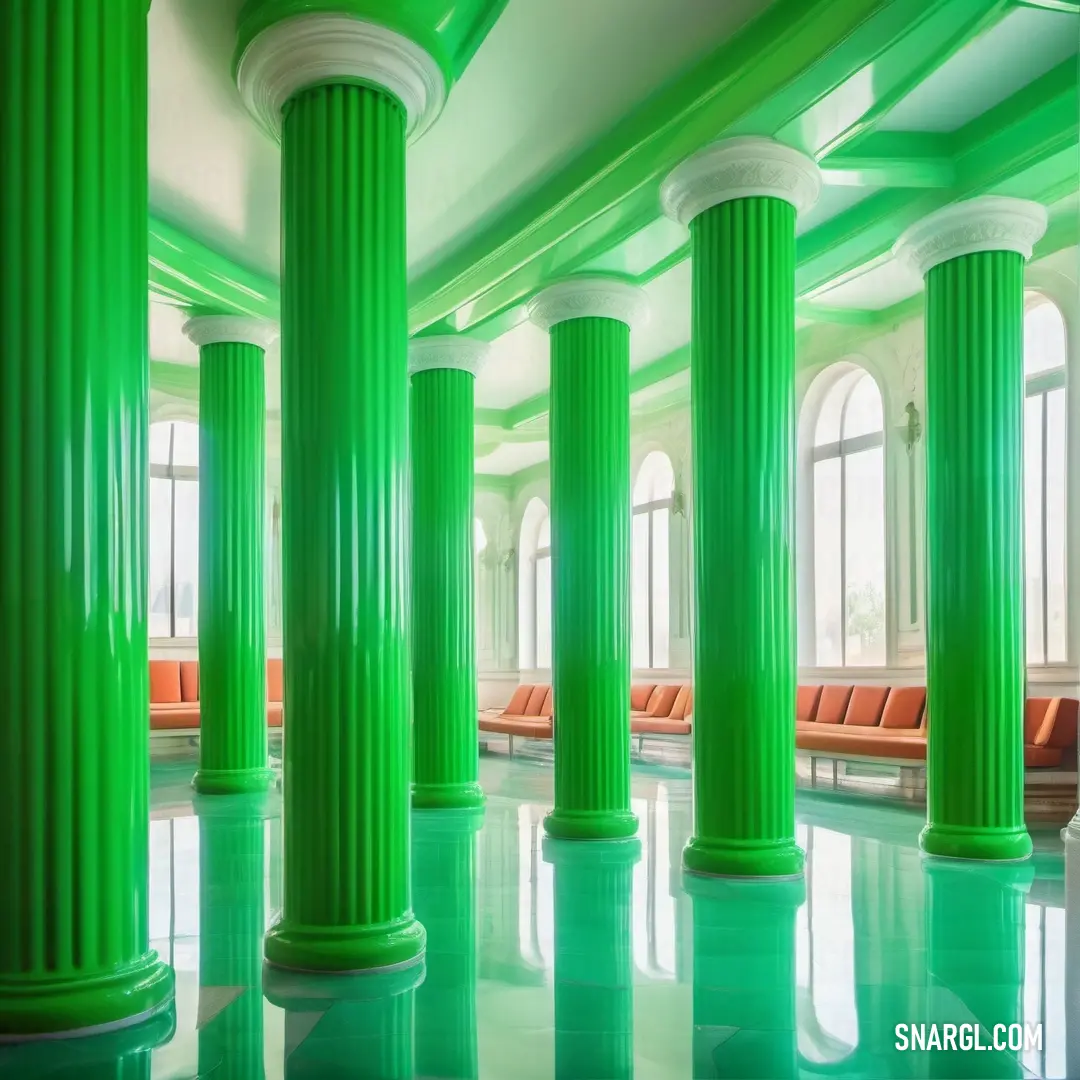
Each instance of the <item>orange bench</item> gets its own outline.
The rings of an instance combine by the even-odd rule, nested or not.
[[[688,735],[692,728],[693,693],[690,684],[655,685],[651,684],[636,684],[631,687],[631,732],[638,737],[639,751],[642,746],[644,736],[649,734]]]
[[[517,736],[539,739],[553,739],[553,693],[550,684],[521,684],[516,689],[505,709],[484,710],[479,715],[479,730],[491,733],[506,734],[509,738],[509,751],[513,754],[513,738]]]
[[[797,695],[796,747],[815,756],[925,762],[927,753],[926,689],[922,687],[800,686]],[[1025,704],[1024,729],[1024,763],[1027,768],[1059,768],[1077,739],[1077,719],[1080,702],[1067,698],[1028,698]],[[1071,770],[1075,765],[1070,757],[1065,763]]]
[[[159,660],[150,660],[150,727],[153,732],[179,732],[197,730],[200,725],[199,684],[199,663],[194,660]],[[269,727],[282,727],[283,691],[282,659],[267,660],[267,718]]]

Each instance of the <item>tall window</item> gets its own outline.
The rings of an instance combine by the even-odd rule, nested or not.
[[[816,661],[819,666],[880,665],[885,664],[885,520],[883,411],[881,395],[873,378],[861,368],[846,364],[823,398],[816,425],[813,452],[814,594]]]
[[[527,505],[522,519],[518,548],[518,661],[521,668],[549,668],[551,664],[551,571],[550,522],[547,506],[538,498],[533,498]]]
[[[151,637],[197,637],[198,607],[198,468],[199,434],[197,424],[184,422],[160,422],[150,425],[149,598],[149,633]]]
[[[671,462],[664,452],[653,451],[642,462],[633,491],[632,544],[632,663],[635,668],[665,668],[669,666],[669,530],[674,478]]]
[[[1066,338],[1063,318],[1055,305],[1041,297],[1030,297],[1025,320],[1024,354],[1026,385],[1024,436],[1026,653],[1029,665],[1067,661],[1066,576]]]

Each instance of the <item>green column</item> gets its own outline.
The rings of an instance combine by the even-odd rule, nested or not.
[[[415,339],[410,345],[410,393],[412,572],[413,805],[417,807],[475,807],[485,800],[478,781],[477,675],[474,608],[474,382],[488,345],[449,335]]]
[[[697,1080],[725,1077],[776,1080],[798,1077],[795,957],[795,916],[806,895],[802,881],[776,882],[712,879],[688,874],[685,885],[693,900],[693,1077]]]
[[[0,1037],[22,1037],[134,1022],[166,1004],[173,994],[173,974],[148,947],[148,770],[147,507],[148,479],[146,0],[90,0],[74,5],[8,0],[0,5],[0,64],[6,88],[0,123],[0,676],[5,698],[0,718],[0,843],[5,863],[0,892]]]
[[[264,791],[274,777],[267,765],[266,653],[265,630],[265,420],[264,351],[277,334],[274,327],[254,319],[224,316],[201,316],[188,321],[183,330],[200,349],[199,596],[200,765],[193,782],[197,790],[208,795]]]
[[[595,1080],[631,1080],[634,1075],[634,974],[631,927],[633,869],[642,852],[638,838],[601,842],[583,846],[549,836],[543,841],[543,858],[553,866],[555,943],[554,999],[555,1011],[555,1080],[577,1080],[586,1076]]]
[[[896,247],[926,279],[927,638],[928,744],[927,824],[920,841],[926,852],[949,857],[1008,860],[1028,857],[1032,848],[1023,817],[1023,707],[1025,688],[1023,514],[1023,265],[1046,226],[1046,211],[1035,203],[987,196],[945,208],[914,225]]]
[[[1008,1048],[1009,1028],[1024,1022],[1025,930],[1025,898],[1035,874],[1032,865],[976,865],[941,859],[927,859],[924,864],[926,894],[929,990],[927,1002],[928,1019],[939,1025],[957,1024],[959,1040],[978,1038],[985,1051],[972,1051],[970,1042],[959,1041],[957,1048],[933,1046],[929,1060],[929,1075],[976,1080],[1024,1077],[1020,1051]]]
[[[529,303],[530,317],[551,336],[550,442],[555,788],[555,807],[543,822],[549,835],[571,839],[612,839],[635,835],[638,821],[630,810],[629,719],[631,612],[630,603],[629,326],[648,314],[642,291],[617,279],[583,278],[566,280],[544,290]]]
[[[265,926],[265,845],[267,797],[260,793],[229,799],[196,798],[195,809],[199,819],[199,962],[198,1075],[213,1076],[217,1068],[231,1080],[264,1080],[263,997],[262,991],[263,937]]]
[[[283,760],[285,879],[283,912],[266,939],[267,961],[300,970],[353,971],[383,968],[416,961],[424,949],[424,932],[411,911],[409,872],[409,702],[406,612],[407,342],[405,219],[405,152],[408,129],[417,120],[387,84],[389,69],[430,77],[433,62],[410,41],[343,14],[273,22],[295,6],[281,0],[263,0],[242,11],[237,78],[244,98],[265,105],[282,130],[282,457],[285,714],[289,718]],[[342,69],[336,78],[321,45]]]
[[[458,1080],[475,1080],[479,1075],[477,1032],[477,968],[476,835],[485,820],[482,808],[449,811],[418,811],[414,816],[412,855],[416,913],[428,932],[424,982],[416,992],[416,1068],[419,1076]]]
[[[680,165],[665,182],[662,195],[667,214],[690,226],[692,258],[691,420],[693,462],[694,640],[694,834],[684,853],[684,866],[692,872],[730,876],[792,876],[803,872],[803,854],[794,839],[796,655],[793,575],[795,234],[796,212],[812,205],[820,187],[819,171],[807,157],[770,139],[747,137],[717,143]]]

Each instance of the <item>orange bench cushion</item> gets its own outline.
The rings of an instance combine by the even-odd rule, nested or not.
[[[200,726],[200,710],[196,704],[183,702],[175,702],[152,705],[150,711],[150,730],[166,730],[195,729]]]
[[[544,701],[550,689],[549,685],[539,684],[533,687],[526,705],[521,714],[527,717],[535,717],[539,716],[543,707]]]
[[[279,658],[272,658],[267,660],[267,701],[272,702],[283,702],[283,660]]]
[[[150,700],[151,704],[168,703],[178,703],[182,701],[180,669],[180,662],[176,660],[152,660],[149,662]]]
[[[522,715],[528,702],[533,689],[533,684],[521,684],[515,690],[509,702],[502,711],[507,714],[516,715]]]
[[[669,713],[668,718],[674,721],[684,720],[692,714],[693,706],[693,696],[691,687],[685,684],[681,686]]]
[[[797,690],[796,715],[798,721],[809,722],[815,721],[822,690],[822,686],[799,686]]]
[[[691,733],[691,723],[687,720],[668,717],[646,717],[639,716],[631,718],[631,733],[636,734],[678,734],[685,735]]]
[[[823,687],[817,710],[816,723],[821,724],[841,724],[844,719],[852,693],[853,686],[828,685]]]
[[[908,738],[868,731],[856,727],[848,728],[817,725],[814,731],[798,730],[796,736],[796,746],[800,749],[836,753],[839,757],[853,754],[872,757],[926,760],[927,745],[925,738]]]
[[[199,661],[180,661],[180,675],[181,697],[184,702],[195,702],[199,700]]]
[[[881,719],[880,728],[885,729],[917,729],[922,722],[926,700],[926,687],[902,687],[892,689],[889,693]]]
[[[482,715],[479,720],[479,726],[482,731],[546,739],[550,739],[553,734],[553,724],[550,718],[530,717],[518,717]]]
[[[656,684],[635,684],[631,686],[630,705],[631,711],[642,712],[647,711],[650,698],[656,688]]]
[[[889,687],[858,686],[853,688],[843,723],[848,726],[875,727],[880,721],[889,691]]]
[[[549,685],[540,710],[539,716],[543,717],[551,717],[553,713],[553,688]]]
[[[669,716],[681,689],[680,685],[666,685],[657,687],[650,699],[646,712],[649,717],[658,718],[665,718]]]

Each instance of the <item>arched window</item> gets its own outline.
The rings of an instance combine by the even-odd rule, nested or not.
[[[884,665],[885,661],[885,512],[883,410],[881,395],[874,379],[862,368],[846,363],[836,371],[820,405],[814,433],[813,450],[814,598],[816,662],[819,666]]]
[[[1066,338],[1064,322],[1056,305],[1034,293],[1028,297],[1024,326],[1024,354],[1026,389],[1024,434],[1026,654],[1029,665],[1067,661],[1066,570]]]
[[[670,460],[662,451],[652,451],[642,462],[633,490],[632,547],[632,663],[634,668],[665,668],[669,666],[669,527],[675,476]]]
[[[522,519],[518,550],[518,567],[519,667],[544,669],[551,667],[551,569],[550,520],[547,507],[539,498],[533,498],[527,505]]]
[[[199,430],[196,423],[178,422],[154,422],[150,427],[149,582],[149,633],[151,637],[196,637],[198,622],[198,546],[199,520],[198,485]]]

